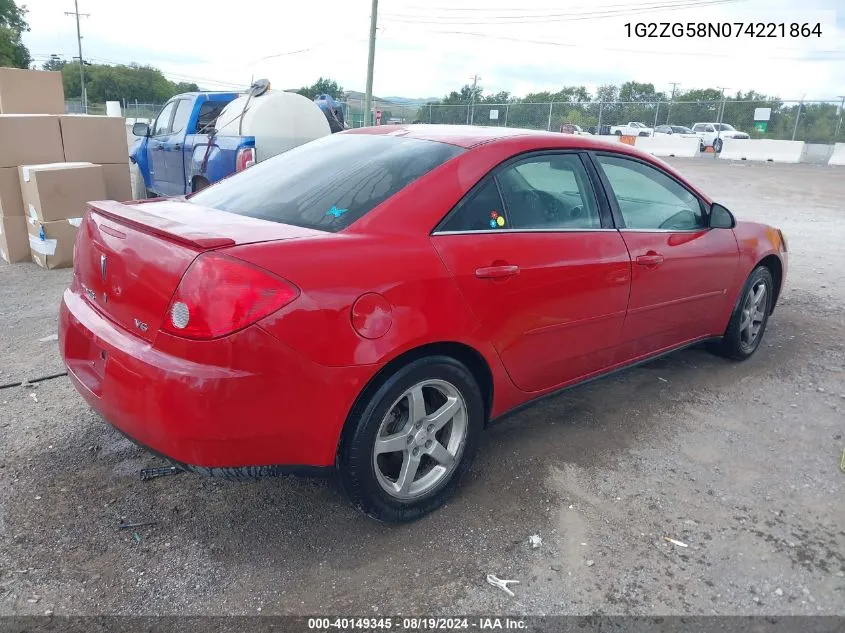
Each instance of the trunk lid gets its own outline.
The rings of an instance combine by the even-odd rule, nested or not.
[[[323,235],[323,232],[233,214],[177,200],[126,204],[110,201],[93,202],[79,229],[74,260],[74,272],[79,294],[104,316],[150,343],[160,328],[172,296],[186,270],[201,252],[252,243]]]

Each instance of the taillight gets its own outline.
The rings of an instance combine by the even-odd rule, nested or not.
[[[256,163],[255,154],[255,148],[247,147],[239,150],[236,156],[236,172],[242,171],[252,166]]]
[[[173,296],[167,310],[162,329],[171,334],[190,339],[212,339],[233,333],[269,315],[295,299],[299,294],[299,290],[288,282],[268,272],[244,262],[217,253],[208,253],[199,256],[187,270]]]

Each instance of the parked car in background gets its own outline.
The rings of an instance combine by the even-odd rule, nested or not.
[[[630,122],[624,125],[611,126],[610,130],[610,134],[621,136],[623,135],[632,136],[639,136],[644,137],[653,135],[653,129],[640,122]]]
[[[591,133],[582,129],[581,127],[575,124],[567,123],[560,126],[560,133],[579,135],[585,135],[589,136]]]
[[[695,137],[697,136],[692,129],[684,126],[663,124],[665,125],[660,125],[654,128],[654,135],[671,135],[683,137]]]
[[[580,136],[500,128],[420,125],[369,127],[320,138],[262,162],[189,197],[139,203],[94,202],[78,228],[74,273],[59,309],[59,347],[71,382],[90,405],[131,439],[193,472],[246,478],[289,473],[334,473],[354,507],[382,521],[412,521],[442,505],[469,467],[488,423],[545,395],[702,341],[723,356],[743,361],[758,349],[787,274],[787,243],[778,228],[739,220],[664,162],[629,145]]]
[[[724,138],[745,139],[750,139],[748,134],[737,130],[732,126],[726,123],[706,122],[694,123],[692,130],[700,138],[700,148],[702,152],[708,147],[712,147],[716,152],[720,152],[722,148]]]

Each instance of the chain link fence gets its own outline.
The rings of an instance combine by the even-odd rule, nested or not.
[[[436,103],[415,105],[378,102],[366,122],[361,102],[340,102],[346,114],[347,125],[352,128],[375,124],[376,112],[380,112],[380,125],[420,123],[517,127],[540,130],[559,131],[562,125],[573,124],[594,133],[609,134],[611,126],[636,121],[651,127],[668,124],[690,127],[699,122],[720,122],[729,124],[754,138],[805,141],[811,143],[845,142],[842,101],[740,101],[726,100],[712,101],[602,102],[598,101],[580,102],[441,104]],[[128,118],[154,119],[163,104],[127,102],[123,104],[123,115]],[[753,119],[757,108],[770,108],[770,119],[763,125]],[[80,101],[66,101],[66,108],[69,113],[83,112]],[[89,104],[88,113],[105,114],[105,104]]]
[[[845,141],[845,128],[841,101],[738,101],[734,100],[714,101],[688,101],[676,100],[649,102],[598,102],[528,103],[428,104],[418,107],[415,119],[425,123],[440,124],[466,124],[515,127],[541,130],[558,131],[563,124],[573,124],[594,133],[609,134],[611,126],[636,121],[651,127],[668,124],[690,127],[699,122],[720,122],[729,124],[755,138],[804,141],[812,143],[829,143]],[[770,108],[770,118],[764,125],[754,120],[756,108]]]

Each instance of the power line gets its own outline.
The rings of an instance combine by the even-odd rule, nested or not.
[[[549,12],[560,11],[561,7],[558,5],[549,7],[535,7],[530,9],[523,7],[466,7],[444,6],[433,7],[429,6],[403,6],[402,9],[409,10],[415,10],[429,12],[433,11],[442,12],[467,12],[474,13],[515,12],[519,13],[532,12]],[[642,5],[627,3],[620,4],[611,4],[607,5],[603,4],[596,5],[569,7],[574,10],[593,9],[623,8],[634,9]],[[683,4],[691,0],[665,0],[666,3]],[[653,0],[643,4],[652,4],[657,0]]]
[[[662,11],[686,10],[694,8],[742,2],[747,0],[691,0],[682,4],[678,3],[668,4],[664,3],[644,5],[637,9],[632,8],[550,14],[544,15],[486,16],[482,19],[468,19],[469,15],[443,18],[434,18],[430,16],[417,16],[405,14],[387,14],[383,16],[384,21],[395,23],[408,24],[467,25],[503,25],[592,20]]]
[[[494,34],[465,31],[452,31],[421,28],[420,30],[428,33],[444,35],[456,35],[476,37],[483,39],[491,39],[531,44],[571,48],[586,48],[583,44],[568,43],[520,38]],[[678,51],[629,49],[610,47],[594,47],[588,46],[594,50],[666,56],[716,57],[736,59],[736,55],[728,53],[723,54],[710,52]],[[769,54],[768,59],[778,59],[788,61],[807,62],[819,60],[799,57],[773,56]],[[845,60],[845,52],[834,50],[815,51],[815,52],[842,56]],[[804,52],[799,49],[778,49],[799,52]]]

